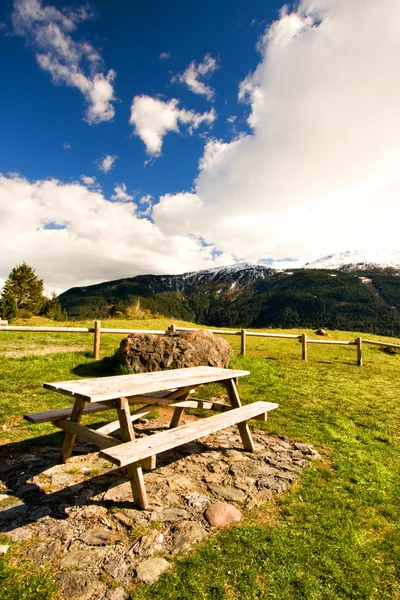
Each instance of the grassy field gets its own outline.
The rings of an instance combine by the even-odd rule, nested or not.
[[[356,347],[314,345],[309,347],[309,363],[302,362],[300,344],[295,340],[248,338],[246,357],[238,356],[240,338],[227,337],[235,351],[231,366],[250,370],[251,375],[240,382],[240,395],[245,402],[264,400],[279,402],[279,407],[262,426],[269,432],[313,444],[323,457],[307,470],[287,494],[249,513],[241,524],[209,538],[192,553],[176,561],[173,569],[157,583],[132,593],[132,599],[216,600],[297,599],[317,600],[344,599],[400,599],[400,534],[399,530],[400,498],[400,355],[390,356],[377,347],[365,347],[364,367],[356,367]],[[93,336],[86,334],[44,334],[1,332],[0,337],[0,445],[12,444],[15,452],[33,445],[36,437],[55,432],[51,425],[32,426],[21,419],[24,413],[65,405],[65,399],[42,389],[42,382],[99,375],[104,372],[104,364],[91,358]],[[20,563],[17,543],[0,563],[1,600],[54,599],[58,597],[50,576]],[[157,319],[153,321],[103,322],[102,326],[164,329],[170,321]],[[102,357],[111,355],[120,342],[117,335],[102,335]],[[357,333],[331,332],[333,339],[353,340]],[[218,390],[204,387],[203,398]],[[386,338],[362,335],[373,339]]]

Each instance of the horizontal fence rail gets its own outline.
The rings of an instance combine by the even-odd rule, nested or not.
[[[365,339],[358,337],[351,341],[335,340],[309,339],[305,333],[299,334],[294,334],[272,333],[248,331],[244,329],[236,330],[205,329],[212,333],[220,335],[233,335],[241,337],[241,355],[246,355],[246,343],[247,337],[275,338],[288,339],[296,339],[301,342],[302,354],[302,360],[307,361],[309,356],[307,350],[309,344],[325,344],[349,346],[356,346],[357,352],[357,365],[361,367],[363,360],[362,348],[363,344],[367,344],[400,349],[400,344],[395,344]],[[198,331],[202,328],[179,327],[173,324],[166,330],[130,329],[102,328],[99,320],[94,321],[94,327],[61,327],[39,326],[9,326],[6,321],[0,321],[0,331],[41,332],[68,333],[90,333],[94,335],[94,344],[93,357],[98,360],[100,356],[100,350],[101,334],[115,334],[124,335],[137,333],[146,334],[164,335],[168,333],[173,334],[180,331]]]

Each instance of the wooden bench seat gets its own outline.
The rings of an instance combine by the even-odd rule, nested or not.
[[[32,423],[37,424],[47,422],[52,422],[70,418],[72,413],[72,406],[66,408],[58,409],[22,415],[24,419]],[[113,406],[105,403],[93,403],[85,405],[83,410],[83,414],[88,414],[105,411],[113,409]],[[164,397],[170,394],[170,392],[160,392],[143,396],[143,400],[150,401],[154,399],[154,405],[157,405],[159,400],[161,402]],[[151,408],[147,410],[150,412]],[[166,400],[165,404],[168,404]]]
[[[239,425],[250,419],[264,414],[278,407],[276,403],[258,401],[254,403],[227,411],[217,415],[213,416],[172,429],[118,445],[114,447],[101,450],[100,455],[121,467],[131,465],[149,457],[190,442],[233,425]]]
[[[70,418],[72,411],[72,405],[71,407],[29,414],[23,415],[24,419],[32,423],[36,424],[61,420]],[[110,410],[110,406],[105,405],[103,404],[93,403],[85,406],[83,413],[86,414]]]

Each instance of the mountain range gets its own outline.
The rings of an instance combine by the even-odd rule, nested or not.
[[[320,327],[368,332],[396,336],[400,335],[400,260],[396,263],[396,255],[377,263],[377,256],[346,252],[340,254],[330,255],[307,265],[301,269],[278,271],[267,266],[244,263],[177,275],[141,275],[84,287],[72,288],[59,296],[61,306],[66,309],[70,318],[138,317],[159,314],[175,319],[181,319],[211,326],[254,327],[296,327],[315,328]]]

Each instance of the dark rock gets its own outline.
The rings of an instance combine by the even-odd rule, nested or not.
[[[320,328],[315,331],[316,335],[324,336],[329,337],[331,337],[329,333],[324,329]]]
[[[131,334],[121,342],[120,347],[115,356],[116,362],[128,368],[131,372],[138,373],[197,366],[227,367],[232,350],[229,344],[223,339],[206,330],[180,332],[170,335],[160,335],[143,333]]]
[[[52,513],[52,511],[50,507],[46,505],[39,507],[31,512],[30,511],[29,517],[31,520],[36,521],[48,516]]]

